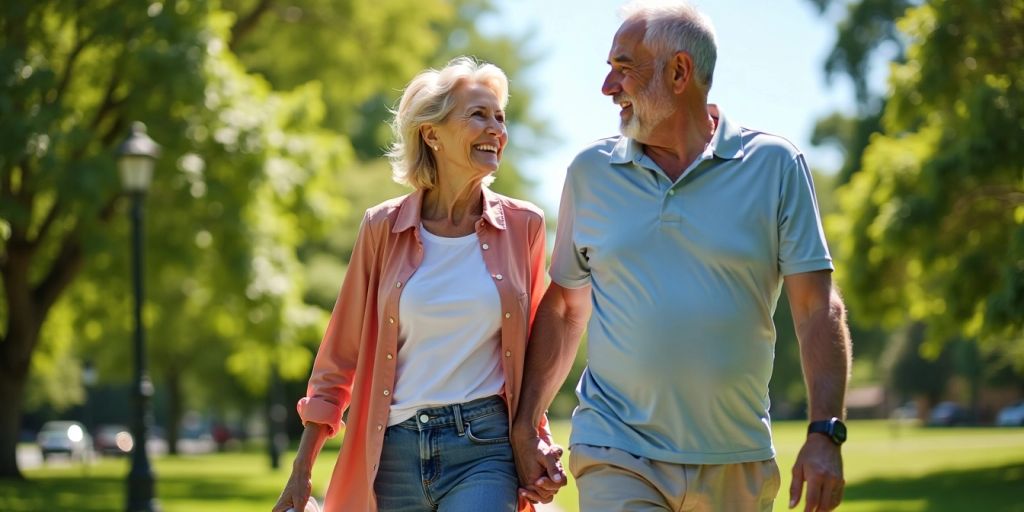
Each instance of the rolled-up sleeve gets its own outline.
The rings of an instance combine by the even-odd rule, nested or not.
[[[359,349],[366,324],[373,318],[369,300],[374,281],[376,245],[374,241],[368,215],[364,215],[349,265],[326,331],[319,348],[308,383],[306,396],[298,401],[297,410],[303,424],[311,422],[327,425],[333,438],[343,426],[342,417],[350,402]]]

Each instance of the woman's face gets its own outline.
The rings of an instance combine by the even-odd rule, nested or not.
[[[506,129],[504,113],[494,92],[484,85],[476,83],[463,83],[456,87],[454,94],[456,101],[455,107],[443,122],[433,126],[433,142],[428,134],[427,141],[430,146],[439,148],[434,150],[440,173],[459,172],[466,172],[475,177],[485,177],[495,172],[498,168],[508,137]]]

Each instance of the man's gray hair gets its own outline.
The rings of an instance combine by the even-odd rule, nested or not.
[[[623,6],[619,13],[625,21],[646,21],[645,44],[657,58],[663,61],[676,52],[682,51],[688,53],[694,61],[697,81],[708,91],[711,87],[717,55],[717,47],[714,27],[706,16],[688,3],[681,1],[649,0],[636,0]]]

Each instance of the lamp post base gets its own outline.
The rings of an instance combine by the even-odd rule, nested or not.
[[[160,512],[161,509],[155,497],[154,486],[154,479],[152,474],[136,474],[133,468],[128,477],[127,486],[127,512]]]

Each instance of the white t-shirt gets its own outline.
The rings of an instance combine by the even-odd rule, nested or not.
[[[420,226],[419,231],[424,247],[424,257],[420,266],[404,286],[399,302],[399,332],[397,373],[388,425],[395,425],[413,416],[417,409],[464,402],[501,393],[504,383],[500,354],[501,304],[497,289],[484,263],[478,238],[475,233],[457,238],[446,238],[435,235]]]

